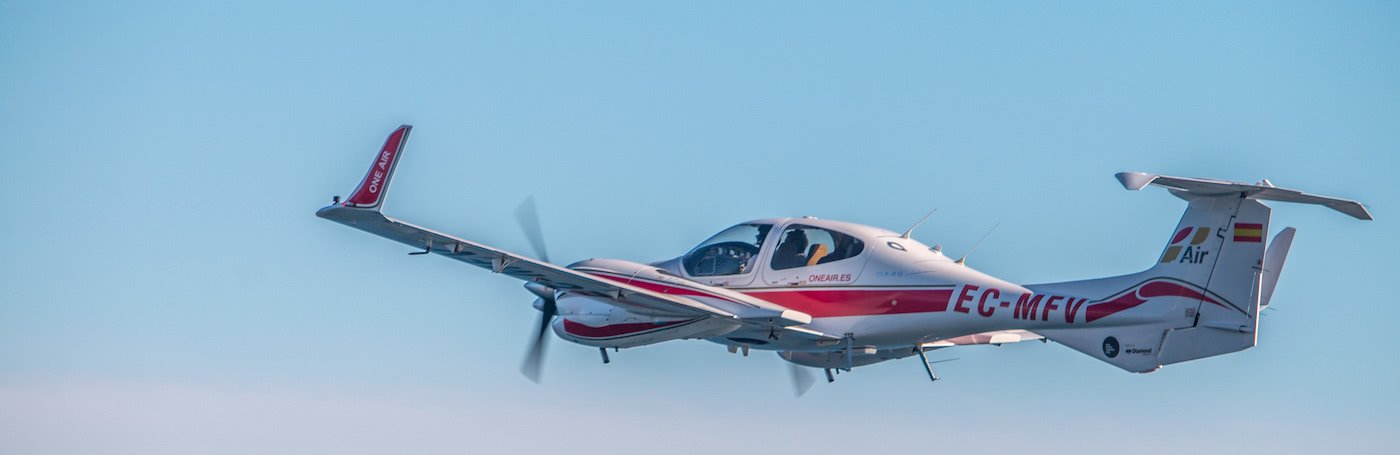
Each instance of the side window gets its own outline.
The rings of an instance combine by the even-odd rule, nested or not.
[[[791,225],[783,233],[773,255],[770,265],[773,270],[779,270],[823,264],[853,257],[860,254],[864,247],[863,242],[849,235],[825,229],[804,225]]]

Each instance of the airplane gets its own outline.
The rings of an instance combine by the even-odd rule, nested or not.
[[[647,263],[616,259],[587,259],[563,267],[549,262],[532,197],[516,213],[536,254],[530,257],[387,217],[380,210],[412,127],[406,124],[393,131],[373,159],[369,171],[347,199],[317,210],[316,216],[414,247],[413,255],[433,253],[523,281],[541,315],[521,373],[538,383],[548,330],[570,342],[598,348],[604,364],[611,362],[607,352],[676,340],[703,340],[724,345],[731,352],[774,351],[789,364],[798,397],[814,383],[807,367],[823,369],[829,383],[840,373],[879,362],[918,356],[930,381],[939,379],[926,352],[959,346],[1051,340],[1129,372],[1148,373],[1167,365],[1244,350],[1256,345],[1261,311],[1269,306],[1296,229],[1284,227],[1266,245],[1271,209],[1260,201],[1319,204],[1364,221],[1373,217],[1359,202],[1275,187],[1268,179],[1255,184],[1130,172],[1115,174],[1128,191],[1161,186],[1188,204],[1159,257],[1147,271],[1078,281],[1023,285],[997,278],[910,237],[917,224],[902,233],[854,223],[806,217],[767,218],[743,222],[721,231],[679,257]]]

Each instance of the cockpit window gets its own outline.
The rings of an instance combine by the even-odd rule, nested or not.
[[[853,257],[861,253],[864,247],[863,242],[852,236],[825,229],[800,224],[790,226],[784,231],[774,252],[770,265],[775,270],[779,270],[823,264]]]
[[[716,276],[744,274],[752,271],[761,247],[773,226],[769,224],[740,224],[719,233],[702,243],[685,256],[682,261],[685,271],[692,276]]]

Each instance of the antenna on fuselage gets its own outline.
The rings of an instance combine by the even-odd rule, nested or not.
[[[929,212],[901,235],[901,238],[906,239],[910,239],[913,231],[939,209],[936,208]]]
[[[982,236],[964,255],[955,261],[955,263],[960,264],[965,264],[965,261],[970,254],[998,227],[1000,223],[997,223]]]

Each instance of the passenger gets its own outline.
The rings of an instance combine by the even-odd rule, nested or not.
[[[849,241],[847,236],[834,233],[832,234],[834,246],[831,252],[819,259],[816,264],[822,264],[842,259],[849,257]]]
[[[818,261],[817,264],[821,264],[849,258],[859,254],[862,245],[860,241],[851,236],[837,233],[833,233],[832,237],[836,245],[832,252]]]
[[[802,266],[806,264],[803,254],[806,250],[808,244],[808,240],[804,231],[800,229],[794,229],[787,232],[784,238],[775,250],[773,259],[771,265],[773,269],[778,270]]]

